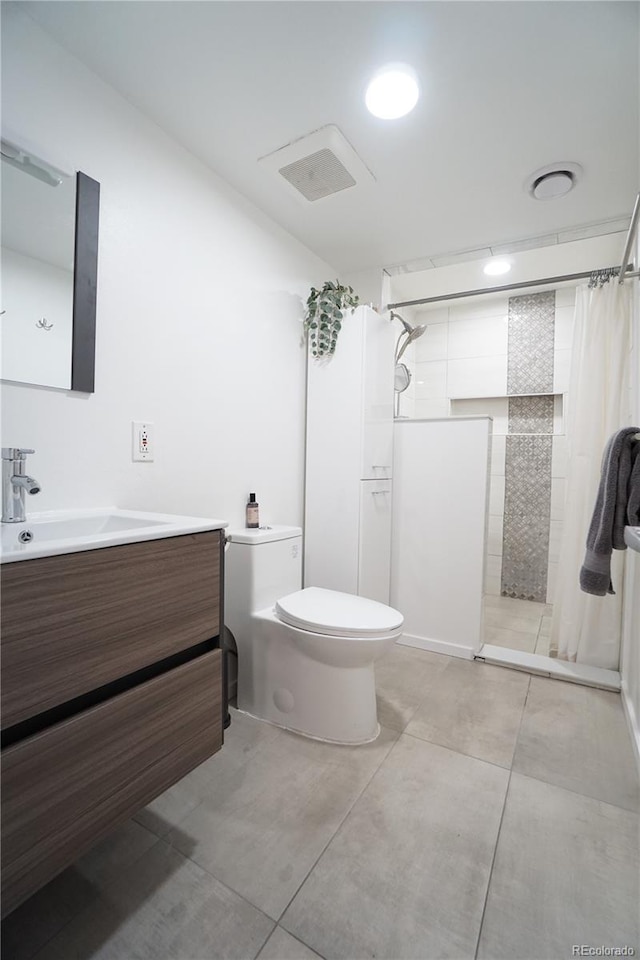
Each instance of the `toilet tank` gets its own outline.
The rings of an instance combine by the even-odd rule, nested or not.
[[[300,527],[286,526],[275,526],[260,529],[230,528],[225,531],[228,543],[225,559],[225,622],[234,635],[237,641],[248,628],[251,613],[274,605],[276,600],[286,595],[300,590],[302,586],[302,531]]]

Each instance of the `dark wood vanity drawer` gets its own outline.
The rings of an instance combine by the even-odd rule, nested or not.
[[[221,633],[221,592],[222,542],[220,530],[6,564],[2,565],[2,729],[6,728]]]
[[[222,741],[221,676],[222,652],[214,650],[6,749],[2,755],[2,914],[6,914],[118,825],[220,748]]]

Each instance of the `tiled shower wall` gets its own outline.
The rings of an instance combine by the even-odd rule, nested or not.
[[[575,290],[565,287],[534,301],[530,298],[484,297],[475,302],[420,312],[415,321],[428,324],[425,334],[414,344],[412,393],[401,413],[419,417],[486,414],[493,416],[493,429],[486,584],[487,593],[535,597],[552,603],[564,506],[566,466],[566,440],[564,435],[563,396],[568,388]],[[534,312],[531,324],[522,308],[529,306]],[[508,397],[509,393],[526,394],[522,397]],[[543,397],[531,396],[537,393],[551,394]],[[509,299],[512,303],[510,329]]]

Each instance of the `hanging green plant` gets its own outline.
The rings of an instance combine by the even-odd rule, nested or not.
[[[359,304],[359,298],[351,286],[342,286],[337,279],[335,283],[328,280],[319,291],[313,287],[306,303],[306,312],[304,320],[304,329],[308,334],[310,351],[314,359],[334,355],[338,336],[341,329],[345,312]]]

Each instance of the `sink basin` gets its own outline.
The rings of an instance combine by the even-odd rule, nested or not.
[[[0,559],[2,563],[81,551],[123,544],[225,528],[227,524],[223,520],[122,510],[112,507],[72,511],[54,511],[31,514],[24,523],[0,524]]]
[[[640,552],[640,527],[626,526],[624,535],[625,543],[632,549],[637,552]]]

